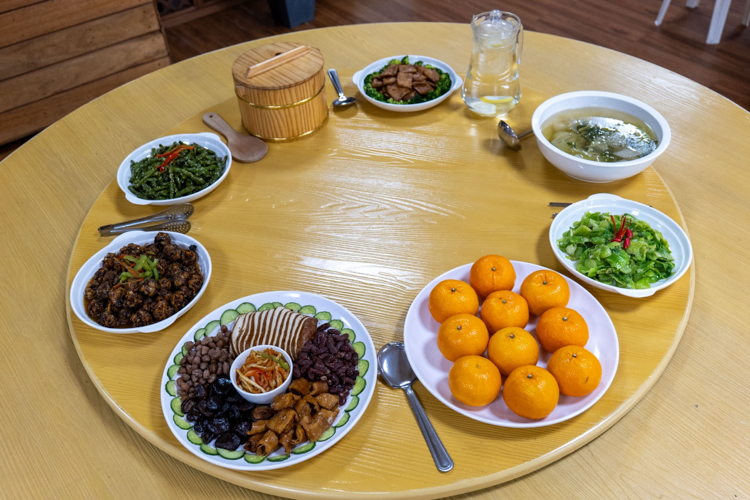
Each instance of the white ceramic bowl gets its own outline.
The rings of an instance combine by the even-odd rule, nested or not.
[[[117,181],[120,188],[124,193],[127,200],[135,205],[146,205],[165,206],[191,202],[205,196],[221,184],[228,174],[232,163],[232,157],[229,149],[216,134],[204,132],[193,134],[180,134],[162,137],[145,144],[138,148],[127,156],[121,163],[117,173]],[[170,145],[178,141],[189,144],[196,144],[213,151],[220,157],[227,157],[226,165],[223,173],[217,181],[200,191],[186,196],[165,200],[149,200],[140,198],[134,195],[129,189],[131,174],[131,161],[137,162],[150,156],[152,148],[156,148],[160,145]]]
[[[652,164],[668,147],[671,139],[671,131],[664,117],[654,109],[641,101],[620,94],[596,91],[579,91],[559,95],[545,101],[533,113],[531,125],[541,152],[550,163],[571,177],[579,180],[596,183],[612,182],[634,176]],[[559,112],[583,107],[595,107],[608,108],[633,115],[647,124],[657,136],[658,144],[657,149],[650,154],[636,160],[610,163],[587,160],[574,156],[562,151],[553,145],[542,135],[542,127],[548,119]]]
[[[259,404],[263,405],[272,403],[275,397],[285,392],[291,383],[292,377],[293,362],[288,353],[279,347],[271,345],[260,345],[249,348],[236,357],[230,369],[230,378],[233,385],[240,395],[247,401],[255,404]],[[259,394],[254,394],[246,391],[241,388],[237,381],[237,372],[242,366],[252,351],[261,351],[271,347],[275,351],[281,353],[289,366],[289,371],[286,379],[283,384],[270,392]]]
[[[352,78],[360,93],[365,100],[380,108],[397,112],[411,112],[424,110],[433,107],[448,98],[449,95],[462,86],[463,81],[450,66],[439,60],[430,57],[414,55],[409,55],[409,59],[412,64],[419,61],[437,68],[444,72],[448,73],[452,82],[452,86],[446,93],[439,97],[430,101],[416,104],[407,104],[401,105],[382,102],[372,98],[367,95],[364,90],[364,81],[365,77],[374,72],[378,71],[390,61],[394,59],[403,59],[404,55],[399,55],[381,59],[372,63],[363,69],[355,73]]]
[[[192,237],[180,233],[168,232],[173,243],[182,248],[186,248],[192,245],[197,246],[197,261],[204,278],[203,285],[194,298],[183,308],[171,316],[161,321],[147,326],[128,328],[108,328],[93,321],[88,315],[84,306],[84,294],[87,284],[101,266],[104,257],[111,252],[118,252],[120,248],[130,243],[142,245],[153,242],[157,232],[131,231],[118,236],[104,248],[92,256],[81,268],[77,273],[71,285],[70,292],[70,301],[73,311],[80,320],[89,326],[101,331],[118,334],[145,333],[157,332],[168,327],[197,303],[207,287],[211,276],[212,266],[210,257],[204,246]]]
[[[578,279],[594,287],[630,297],[639,298],[652,296],[655,292],[673,284],[687,271],[692,261],[693,253],[689,238],[678,224],[666,215],[652,207],[611,194],[597,194],[564,208],[554,219],[549,230],[549,241],[555,255],[559,262]],[[654,229],[662,233],[668,243],[675,263],[672,276],[652,284],[650,288],[637,290],[621,288],[599,282],[584,275],[575,269],[576,261],[570,260],[565,253],[557,247],[557,242],[570,227],[587,212],[608,212],[613,215],[627,213],[646,222]]]

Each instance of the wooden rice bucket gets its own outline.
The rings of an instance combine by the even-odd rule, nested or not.
[[[291,42],[278,42],[257,47],[243,54],[235,60],[232,70],[236,93],[243,124],[250,134],[270,142],[284,142],[296,140],[311,134],[323,125],[328,115],[325,86],[324,58],[318,49]]]

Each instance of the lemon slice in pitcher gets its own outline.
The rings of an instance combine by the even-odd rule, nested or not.
[[[506,103],[512,101],[514,97],[502,96],[485,96],[480,98],[481,101],[486,103],[493,104],[497,104]]]

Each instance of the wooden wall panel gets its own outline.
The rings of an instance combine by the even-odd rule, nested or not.
[[[145,5],[41,36],[0,49],[0,81],[44,67],[136,37],[159,30],[159,20],[152,5]]]
[[[167,56],[167,52],[162,34],[157,32],[146,35],[32,72],[0,82],[0,113],[50,96],[73,88],[133,66]]]
[[[9,111],[0,115],[0,145],[26,136],[48,126],[92,99],[141,76],[170,65],[169,58],[163,57],[154,61],[139,65],[67,91]]]
[[[31,5],[43,2],[48,0],[0,0],[0,13],[6,12]]]
[[[0,47],[4,47],[40,36],[49,33],[141,5],[153,5],[151,0],[50,0],[10,11],[0,15]]]

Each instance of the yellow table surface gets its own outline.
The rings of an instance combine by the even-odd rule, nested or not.
[[[527,33],[522,73],[524,85],[545,96],[580,89],[608,90],[633,95],[656,107],[669,119],[674,142],[656,165],[633,180],[601,187],[570,181],[544,162],[531,141],[526,155],[516,160],[498,159],[497,168],[516,168],[502,177],[510,182],[518,178],[536,186],[525,217],[549,217],[548,201],[574,201],[596,191],[614,191],[642,201],[652,200],[675,219],[682,222],[658,175],[669,185],[690,231],[696,255],[695,274],[652,299],[685,315],[690,306],[687,283],[696,286],[691,316],[674,357],[651,392],[615,427],[577,452],[537,472],[497,487],[468,494],[475,497],[516,496],[744,496],[749,488],[743,468],[748,452],[743,420],[749,405],[741,377],[748,375],[742,357],[749,345],[738,329],[748,275],[747,251],[747,177],[741,157],[749,152],[750,114],[714,93],[673,73],[615,52],[551,36]],[[181,127],[193,127],[195,116],[207,107],[225,104],[232,96],[230,62],[256,41],[185,61],[133,82],[74,112],[25,145],[0,165],[0,224],[10,251],[1,262],[0,308],[8,338],[21,341],[1,354],[9,377],[2,386],[1,432],[8,452],[0,461],[7,493],[16,496],[179,496],[184,497],[261,496],[204,474],[167,455],[134,433],[106,404],[85,371],[67,331],[65,300],[69,256],[88,210],[111,179],[121,159],[140,144]],[[328,67],[337,67],[344,78],[376,58],[404,52],[435,56],[461,70],[467,61],[471,43],[469,26],[437,24],[398,24],[346,27],[297,33],[276,38],[303,42],[321,48]],[[326,294],[349,306],[367,299],[385,305],[392,286],[398,299],[414,295],[434,275],[502,246],[496,234],[457,230],[471,246],[451,253],[452,245],[426,232],[427,241],[412,254],[404,244],[403,261],[414,265],[412,276],[388,274],[405,263],[373,269],[372,285],[383,289],[373,300],[350,283]],[[391,236],[396,246],[416,236],[398,236],[399,212],[425,211],[424,222],[446,216],[448,228],[460,228],[461,201],[454,201],[425,173],[419,181],[437,197],[433,205],[398,207],[412,186],[393,185],[341,186],[353,192],[342,208],[358,210],[363,220]],[[540,233],[531,238],[520,232],[519,241],[535,241],[532,247],[509,246],[509,257],[558,268]],[[398,300],[379,331],[377,318],[363,315],[377,345],[401,337],[397,330],[408,305]],[[228,283],[195,306],[197,318],[224,302],[259,289]],[[614,318],[632,314],[623,327],[635,330],[642,305],[597,293]],[[486,122],[478,120],[469,134],[475,144],[503,155]],[[416,473],[426,473],[427,452],[414,428],[406,429]],[[408,144],[407,133],[391,160],[397,170],[409,168],[409,146],[426,152],[424,144]],[[97,222],[92,213],[82,231],[78,248],[98,248],[106,243],[90,233]],[[351,111],[361,127],[394,124],[392,115],[364,114]],[[406,401],[380,385],[373,401],[406,409]],[[347,274],[336,264],[326,281],[306,289],[325,293]],[[429,494],[450,493],[450,475],[411,486],[416,490],[445,484]],[[420,395],[441,426],[446,410],[422,389]],[[220,238],[199,225],[197,230],[211,239],[215,267],[222,261]],[[661,363],[640,387],[619,388],[639,397],[665,367]],[[256,249],[264,262],[293,251],[295,247]],[[268,192],[268,206],[257,214],[273,218],[273,204],[293,204]],[[335,448],[357,449],[351,439],[366,426],[367,414],[357,428]],[[376,156],[381,146],[365,142],[355,146],[361,154]],[[460,169],[462,165],[434,158],[436,171]],[[306,140],[314,156],[327,129]],[[684,327],[678,323],[664,358],[668,359]],[[116,198],[116,213],[143,214]],[[267,268],[258,281],[270,285],[277,269]],[[279,279],[282,284],[305,283],[298,275]],[[373,241],[373,262],[378,265],[378,248],[388,241]],[[321,473],[326,471],[325,454],[313,460]],[[346,157],[339,168],[356,168],[356,158]],[[373,484],[388,481],[388,476],[371,471]],[[718,151],[707,151],[698,140],[719,144]],[[459,98],[444,104],[463,114]],[[468,147],[435,140],[435,148]],[[363,252],[353,241],[341,251]],[[320,235],[332,230],[316,219]],[[104,195],[123,196],[111,185]],[[364,200],[370,192],[378,192],[381,199]],[[453,450],[454,459],[472,450]],[[488,456],[487,475],[492,473],[492,456]],[[646,321],[642,331],[659,328]],[[544,174],[538,178],[524,178],[525,173]],[[400,141],[394,132],[390,144]],[[424,256],[426,249],[440,254]],[[392,200],[382,196],[393,190]]]

